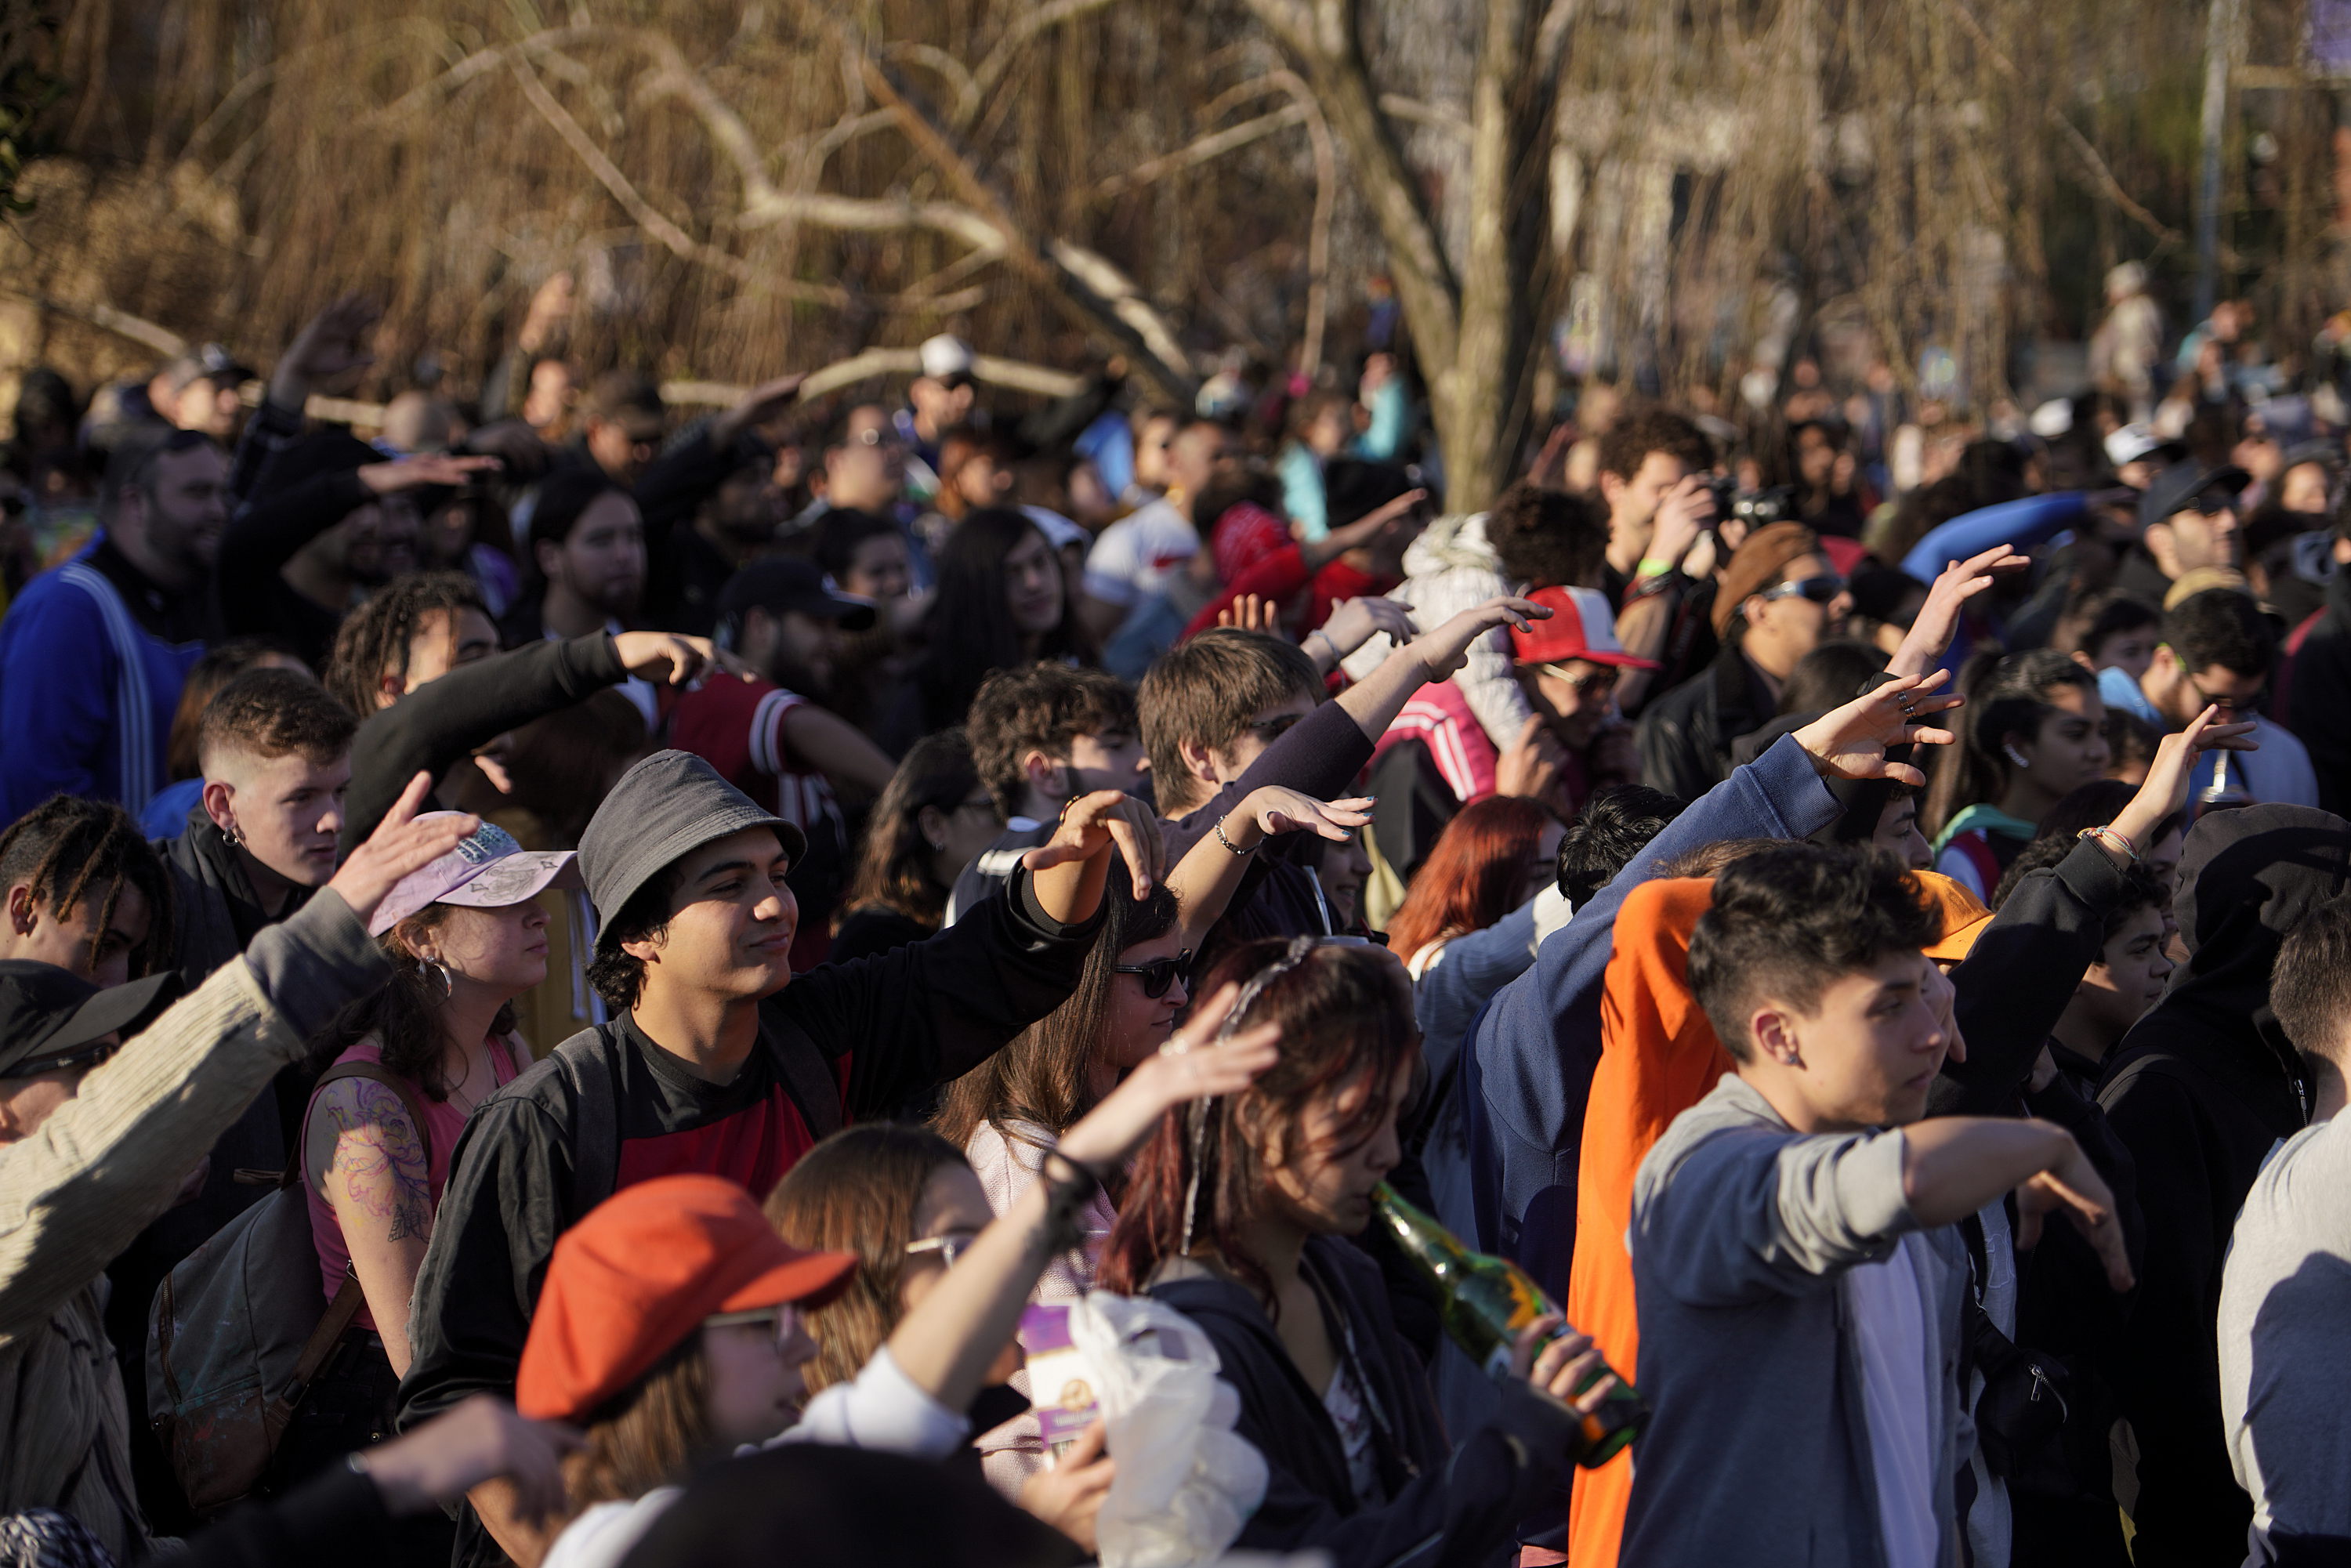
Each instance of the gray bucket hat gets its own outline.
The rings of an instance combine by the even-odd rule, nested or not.
[[[576,861],[600,923],[599,949],[604,947],[604,935],[632,896],[664,868],[705,844],[751,827],[773,829],[794,863],[806,852],[806,837],[799,827],[767,810],[722,777],[705,758],[672,748],[655,754],[632,766],[601,803],[580,839]]]

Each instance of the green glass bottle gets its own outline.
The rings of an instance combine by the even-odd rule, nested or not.
[[[1449,1335],[1470,1358],[1497,1377],[1507,1370],[1517,1336],[1528,1322],[1560,1311],[1535,1281],[1509,1260],[1471,1250],[1446,1229],[1382,1183],[1374,1194],[1380,1217],[1404,1252],[1437,1286],[1442,1297],[1441,1318]],[[1636,1389],[1623,1378],[1596,1411],[1583,1417],[1584,1446],[1576,1461],[1585,1468],[1597,1468],[1627,1446],[1646,1424],[1649,1410]],[[1578,1395],[1612,1371],[1604,1363],[1576,1386]]]

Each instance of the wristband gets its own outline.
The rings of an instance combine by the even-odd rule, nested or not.
[[[1677,569],[1677,562],[1660,558],[1646,557],[1639,561],[1635,576],[1637,580],[1673,573]]]
[[[1343,657],[1336,647],[1335,642],[1320,627],[1308,634],[1306,642],[1310,643],[1316,638],[1321,638],[1330,651],[1332,665],[1336,666]]]
[[[1233,845],[1224,830],[1224,818],[1220,817],[1211,826],[1216,838],[1232,855],[1244,858],[1253,855],[1262,847],[1262,841],[1245,850]]]
[[[2076,839],[2096,841],[2123,856],[2128,863],[2140,863],[2142,858],[2125,837],[2107,825],[2095,825],[2080,830]]]

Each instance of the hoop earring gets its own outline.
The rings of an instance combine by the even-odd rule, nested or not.
[[[243,847],[245,841],[244,837],[235,825],[231,824],[220,830],[224,841],[232,849]]]
[[[439,979],[444,991],[444,1000],[454,999],[454,974],[444,961],[434,960],[424,967]]]

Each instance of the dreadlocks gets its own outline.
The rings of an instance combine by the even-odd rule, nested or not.
[[[468,609],[488,615],[478,588],[470,576],[453,570],[404,575],[376,593],[341,622],[322,681],[326,689],[362,718],[377,710],[381,681],[387,673],[405,678],[409,664],[411,643],[427,616],[445,612],[454,632],[457,616]]]
[[[146,937],[129,957],[134,977],[166,967],[173,950],[172,900],[166,869],[129,813],[117,805],[59,793],[30,810],[0,834],[0,891],[22,885],[59,917],[68,915],[86,896],[98,902],[89,957],[94,964],[125,885],[143,894],[152,912]]]

